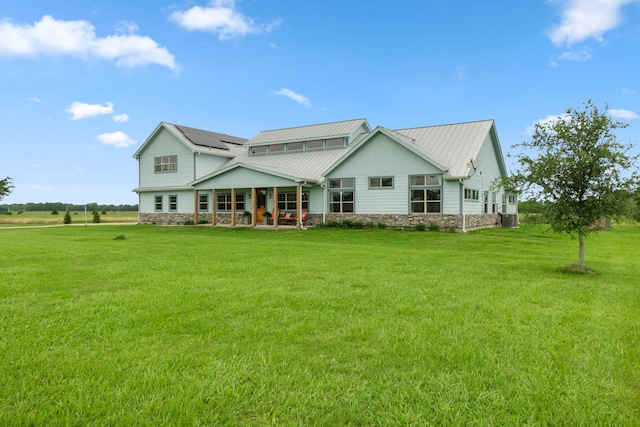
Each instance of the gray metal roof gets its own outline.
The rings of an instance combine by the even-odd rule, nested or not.
[[[353,120],[329,123],[281,129],[263,131],[253,138],[248,141],[245,145],[261,145],[273,143],[288,142],[294,142],[318,139],[326,139],[351,136],[359,128],[364,124],[369,131],[371,129],[365,119],[357,119]]]
[[[226,144],[231,144],[242,145],[248,140],[224,134],[188,127],[181,125],[173,125],[190,141],[196,145],[227,150],[229,150]]]
[[[482,145],[494,124],[493,120],[473,122],[395,130],[395,132],[408,137],[424,150],[443,162],[449,169],[449,175],[453,177],[464,177],[468,174],[467,162],[476,157]]]

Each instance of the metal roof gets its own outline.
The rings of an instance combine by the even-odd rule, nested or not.
[[[326,139],[351,136],[356,130],[364,124],[368,130],[370,128],[365,118],[353,120],[321,124],[282,129],[262,131],[256,136],[248,141],[245,145],[261,145],[273,143],[280,143],[304,141],[318,139]]]
[[[467,163],[476,157],[482,145],[494,124],[493,120],[463,123],[395,130],[395,132],[408,137],[423,150],[441,160],[449,169],[449,175],[453,177],[463,177],[467,175],[468,171]]]
[[[190,141],[196,145],[227,150],[230,150],[225,143],[230,144],[242,145],[247,141],[244,139],[232,136],[204,130],[189,127],[181,125],[173,125]]]

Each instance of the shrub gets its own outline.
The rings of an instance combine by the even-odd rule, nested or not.
[[[351,220],[346,219],[342,221],[341,226],[343,228],[352,228],[353,224]]]
[[[381,222],[378,222],[377,226],[379,230],[380,229],[384,229],[386,228],[386,224]]]
[[[366,228],[371,229],[375,228],[375,224],[373,222],[369,222],[366,224]]]
[[[101,221],[100,215],[98,211],[96,210],[94,210],[92,214],[93,216],[92,222],[95,223],[100,223]]]
[[[429,231],[436,232],[440,230],[438,224],[434,222],[431,222],[429,226]]]
[[[426,226],[423,224],[420,224],[416,225],[416,231],[420,231],[422,232],[426,230]]]
[[[72,220],[71,219],[71,215],[69,211],[67,210],[65,213],[63,220],[63,223],[66,224],[71,224]]]
[[[19,215],[20,215],[24,213],[25,212],[21,210],[16,213]]]
[[[339,228],[341,227],[341,223],[336,221],[332,221],[328,223],[328,226],[334,228]]]
[[[52,210],[51,214],[54,215],[59,215],[58,211],[54,209],[55,210]]]
[[[107,213],[106,210],[102,210],[101,214],[104,215],[108,214]]]
[[[193,220],[189,219],[187,220],[185,220],[184,223],[185,226],[189,225],[193,225],[195,224]]]
[[[113,239],[116,240],[126,240],[126,236],[122,234],[118,235]]]
[[[205,219],[199,219],[198,224],[209,224],[209,221]]]
[[[364,225],[362,222],[358,221],[354,221],[352,225],[353,228],[356,229],[361,229],[365,226]]]

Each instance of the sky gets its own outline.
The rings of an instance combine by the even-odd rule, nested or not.
[[[15,189],[0,204],[47,202],[117,204],[137,204],[138,164],[132,156],[162,121],[248,138],[266,130],[364,118],[372,125],[395,129],[494,119],[508,169],[515,170],[514,145],[530,139],[534,124],[583,106],[588,99],[631,127],[617,133],[620,142],[634,144],[631,154],[638,153],[640,118],[640,0],[532,0],[524,1],[418,0],[370,1],[326,0],[171,0],[97,0],[27,0],[2,3],[0,16],[0,178],[11,176]]]

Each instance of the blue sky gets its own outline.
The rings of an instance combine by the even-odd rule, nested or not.
[[[164,121],[249,138],[264,130],[361,118],[390,129],[494,119],[505,155],[513,152],[512,145],[529,139],[533,124],[583,104],[589,97],[601,108],[608,104],[611,115],[632,125],[618,134],[620,142],[636,144],[640,139],[640,2],[636,0],[534,0],[523,2],[496,0],[489,2],[443,0],[349,1],[249,0],[147,1],[25,0],[0,6],[0,106],[2,130],[0,141],[0,177],[11,176],[16,189],[0,203],[51,202],[117,204],[137,204],[137,196],[130,191],[138,184],[137,162],[131,156],[160,122]]]

